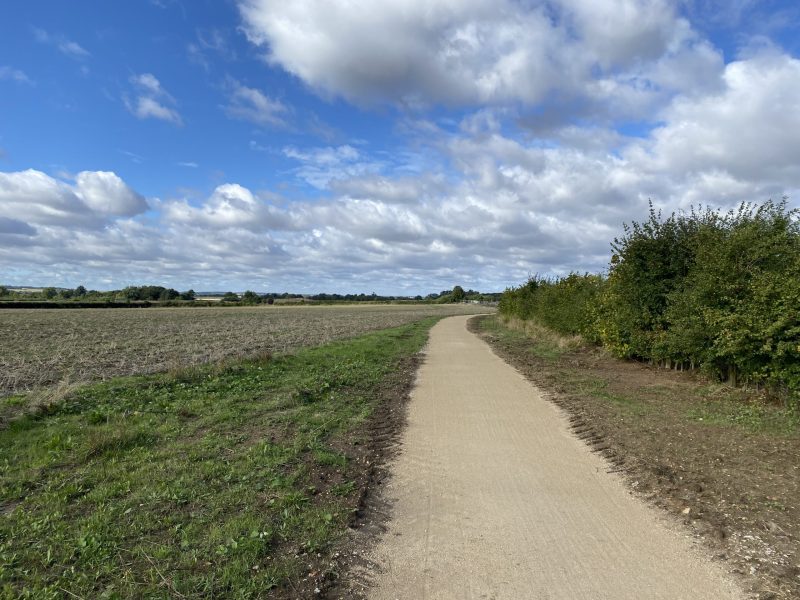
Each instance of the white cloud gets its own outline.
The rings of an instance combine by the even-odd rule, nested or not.
[[[676,16],[675,3],[664,0],[559,0],[563,13],[573,24],[585,47],[602,67],[624,66],[643,61],[657,59],[665,52],[675,36],[686,24]]]
[[[131,111],[137,118],[142,119],[152,118],[169,122],[178,125],[182,125],[182,120],[179,113],[174,109],[167,107],[150,97],[142,96],[137,99],[135,105],[129,107]]]
[[[118,152],[129,158],[133,162],[137,164],[141,164],[145,159],[144,157],[136,153],[127,150],[119,149]]]
[[[76,195],[96,214],[108,217],[134,216],[147,210],[148,205],[145,199],[124,183],[122,179],[112,172],[96,171],[84,171],[77,174],[75,178],[76,184],[74,188]]]
[[[713,171],[726,171],[734,177],[750,181],[770,181],[788,186],[800,179],[800,139],[795,133],[800,130],[800,60],[781,54],[768,52],[748,59],[732,62],[725,67],[724,88],[718,93],[699,98],[678,98],[663,113],[665,125],[653,132],[652,141],[633,155],[645,170],[655,170],[677,174]]]
[[[0,198],[1,216],[31,225],[89,228],[103,227],[110,220],[140,214],[149,208],[146,200],[130,188],[114,172],[86,171],[76,174],[74,184],[54,178],[42,172],[30,169],[22,172],[0,173]]]
[[[0,66],[0,81],[5,80],[13,81],[19,83],[33,84],[32,80],[23,71],[7,66]]]
[[[433,199],[444,194],[446,189],[446,184],[442,176],[422,175],[413,177],[407,176],[368,175],[361,177],[357,176],[330,182],[332,190],[339,195],[357,199],[366,199],[377,200],[388,204],[401,203],[415,203],[428,199]]]
[[[256,196],[249,189],[237,184],[224,184],[217,187],[208,199],[200,207],[194,206],[183,200],[167,202],[164,208],[165,217],[169,222],[215,229],[226,229],[230,228],[253,229],[261,231],[276,228],[280,229],[288,226],[287,215]]]
[[[286,126],[285,119],[289,112],[288,107],[278,100],[272,99],[257,89],[248,87],[233,79],[229,79],[226,86],[229,90],[229,103],[222,108],[226,115],[231,118],[245,120],[263,126]]]
[[[334,181],[360,177],[370,173],[377,173],[384,167],[386,163],[371,157],[366,157],[357,149],[350,145],[341,145],[306,149],[302,150],[294,147],[287,147],[282,150],[284,155],[301,163],[294,171],[296,175],[310,185],[319,189],[325,189]]]
[[[91,53],[76,42],[68,39],[64,36],[60,34],[49,34],[46,30],[39,28],[33,28],[34,37],[37,42],[54,46],[61,53],[73,59],[79,60],[83,60],[91,57]]]
[[[315,190],[304,200],[293,188],[291,200],[229,180],[205,195],[151,201],[146,217],[147,203],[113,173],[87,172],[61,180],[35,170],[0,174],[0,265],[26,265],[30,272],[123,273],[131,279],[209,288],[236,281],[241,290],[254,281],[267,281],[269,289],[352,291],[423,292],[460,285],[493,290],[523,281],[530,273],[563,274],[571,269],[597,271],[607,266],[610,240],[620,233],[623,222],[646,217],[648,197],[669,211],[700,202],[727,208],[742,200],[759,201],[800,191],[800,60],[768,47],[722,66],[719,53],[667,10],[676,25],[651,43],[632,34],[622,42],[645,62],[630,61],[613,50],[601,22],[569,43],[593,46],[603,65],[619,65],[582,89],[588,98],[603,98],[590,108],[593,115],[647,114],[660,125],[623,134],[601,118],[586,123],[553,114],[536,121],[520,106],[484,106],[454,120],[404,113],[395,129],[404,145],[377,150],[359,143],[307,147],[283,145],[274,150],[297,166],[289,172]],[[138,95],[171,107],[172,99],[155,77],[143,74],[131,79]],[[666,8],[656,2],[620,4],[648,8],[657,16]],[[462,4],[469,15],[483,5],[477,0]],[[255,150],[269,150],[255,139],[249,145]],[[661,21],[643,16],[644,28]],[[582,28],[576,15],[570,27]]]
[[[323,94],[340,96],[357,103],[388,102],[417,107],[432,103],[459,105],[526,103],[533,104],[554,99],[593,99],[611,105],[619,93],[633,94],[645,87],[652,87],[654,93],[668,93],[673,85],[682,90],[684,82],[649,72],[653,69],[670,70],[659,63],[674,57],[681,64],[693,61],[687,55],[699,53],[698,62],[709,61],[706,47],[699,43],[688,22],[677,14],[674,3],[661,0],[558,0],[548,3],[515,2],[511,0],[448,0],[432,3],[422,0],[357,1],[334,4],[320,0],[277,2],[270,0],[238,0],[244,30],[250,41],[264,48],[271,63],[280,66]],[[614,82],[614,87],[597,88],[596,81]]]
[[[130,76],[131,83],[140,88],[143,92],[148,93],[155,97],[163,97],[172,98],[165,91],[156,77],[149,73]]]
[[[73,41],[66,40],[59,43],[57,47],[64,54],[74,58],[83,59],[92,55],[77,43]]]
[[[179,126],[184,125],[180,114],[174,107],[176,101],[163,87],[157,78],[149,72],[131,76],[130,81],[137,95],[133,99],[127,96],[123,98],[125,105],[132,114],[141,120],[151,118],[170,122]]]

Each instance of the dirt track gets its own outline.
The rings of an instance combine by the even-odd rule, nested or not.
[[[507,599],[729,599],[742,597],[735,584],[687,537],[658,513],[631,496],[604,460],[592,453],[569,432],[564,416],[516,371],[493,354],[487,345],[466,330],[466,317],[454,317],[441,321],[432,331],[427,357],[411,401],[402,452],[392,466],[392,479],[385,492],[394,506],[388,531],[372,554],[377,567],[370,598],[413,600],[456,598]]]

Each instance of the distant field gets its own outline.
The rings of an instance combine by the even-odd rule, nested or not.
[[[365,332],[399,326],[431,316],[487,312],[487,307],[459,304],[455,305],[400,305],[190,308],[152,308],[144,310],[84,309],[72,310],[0,310],[0,397],[62,382],[74,383],[124,375],[151,373],[234,357],[254,356],[268,352],[282,352],[357,336]]]

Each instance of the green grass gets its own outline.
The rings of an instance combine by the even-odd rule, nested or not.
[[[534,356],[551,361],[555,361],[566,352],[574,348],[574,339],[565,338],[552,331],[528,321],[514,320],[504,323],[499,314],[486,317],[480,317],[480,329],[508,344],[518,344],[524,340],[527,351]]]
[[[573,393],[593,397],[597,399],[612,403],[630,410],[638,414],[643,414],[646,410],[646,405],[639,399],[630,396],[609,391],[609,381],[596,377],[586,376],[574,370],[569,370],[565,372],[564,381]]]
[[[80,389],[42,412],[15,420],[0,435],[0,597],[64,598],[191,597],[263,597],[269,590],[290,586],[307,572],[309,554],[325,551],[342,534],[352,511],[353,481],[334,481],[329,493],[318,494],[313,472],[347,473],[350,436],[366,419],[380,400],[380,390],[400,360],[420,350],[435,319],[428,320],[285,356],[194,368],[161,375],[118,379]]]
[[[688,411],[688,417],[693,420],[711,426],[736,426],[754,433],[765,433],[773,435],[793,435],[800,429],[800,410],[768,404],[761,397],[751,398],[746,391],[732,388],[723,384],[711,384],[698,389],[698,404]]]

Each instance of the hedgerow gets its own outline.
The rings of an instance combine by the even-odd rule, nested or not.
[[[506,290],[500,302],[501,314],[535,320],[564,334],[580,334],[590,341],[601,343],[619,357],[645,360],[671,367],[705,370],[710,375],[736,383],[756,384],[777,391],[797,405],[800,398],[800,223],[798,211],[789,209],[785,200],[758,205],[745,203],[736,210],[723,213],[706,208],[665,216],[651,208],[647,221],[624,226],[624,234],[611,244],[613,253],[606,276],[573,274],[557,280],[531,279],[524,285]]]

